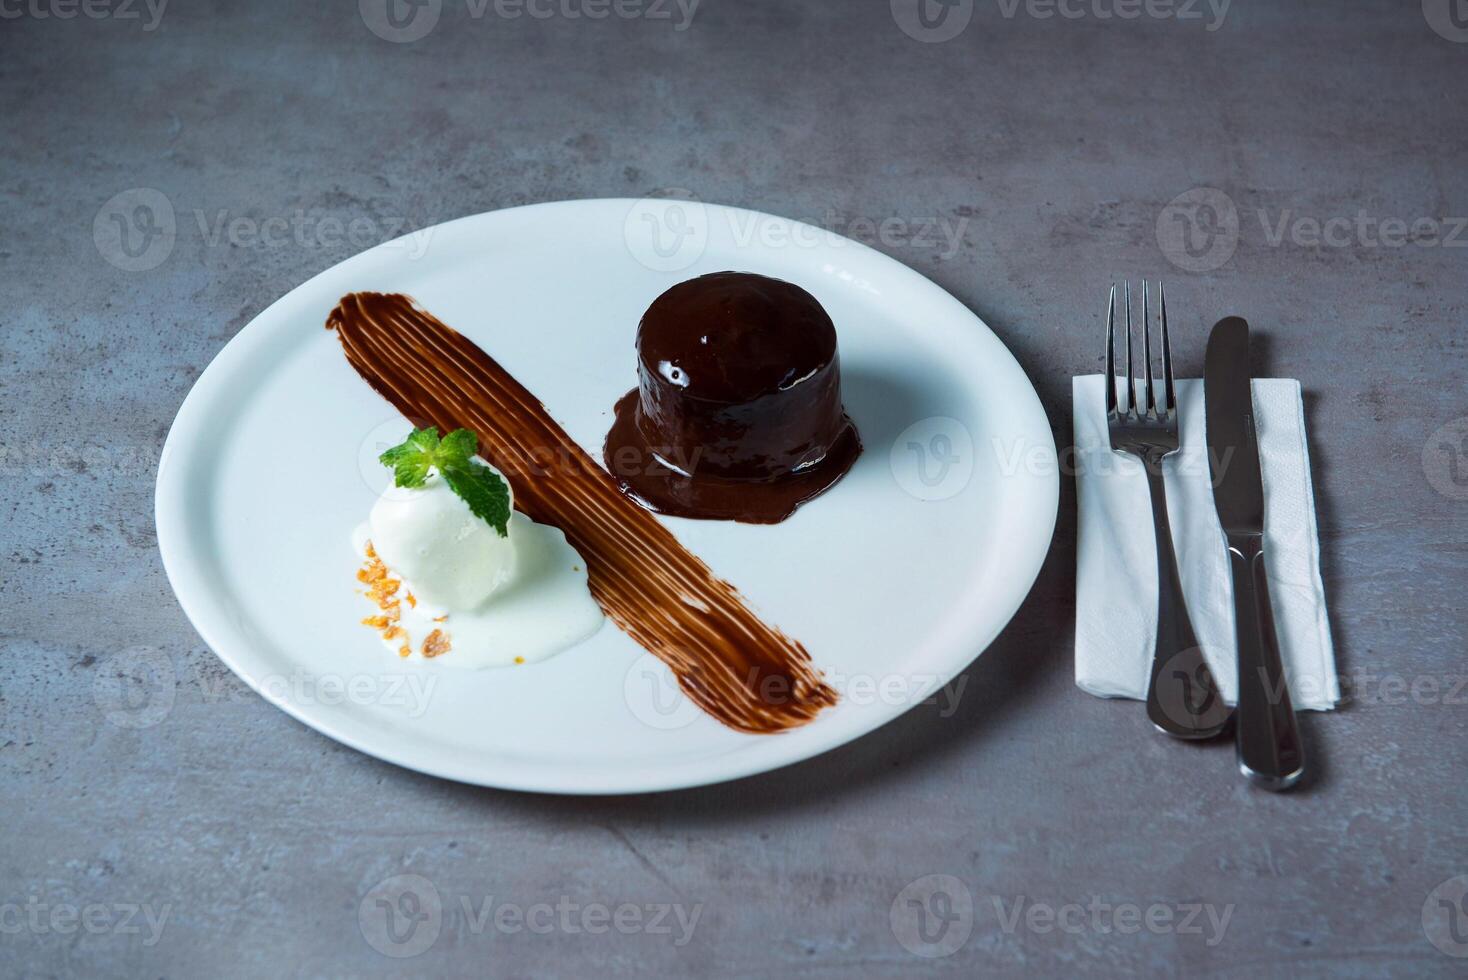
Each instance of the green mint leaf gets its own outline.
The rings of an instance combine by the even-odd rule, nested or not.
[[[487,466],[477,465],[466,461],[441,468],[440,472],[450,488],[469,506],[471,512],[491,525],[501,537],[507,537],[507,527],[511,511],[509,486],[501,477]]]
[[[438,449],[438,464],[441,469],[459,461],[467,463],[477,452],[477,437],[472,430],[461,428],[444,437]]]
[[[436,427],[430,427],[426,429],[415,429],[404,442],[385,451],[379,456],[379,460],[384,466],[394,467],[402,459],[418,454],[432,455],[438,448],[439,439]]]
[[[430,458],[424,453],[409,453],[400,458],[393,464],[395,486],[402,488],[414,488],[421,487],[425,482],[431,465]]]
[[[379,455],[379,462],[389,467],[395,466],[399,460],[417,454],[417,450],[406,442],[389,449]]]
[[[440,439],[436,427],[415,429],[402,444],[391,448],[379,456],[380,463],[393,469],[396,487],[415,488],[423,486],[431,468],[437,468],[450,489],[468,505],[472,513],[492,526],[502,537],[506,537],[510,511],[510,490],[503,478],[486,466],[475,464],[472,459],[477,451],[477,437],[473,431],[461,428]]]
[[[380,463],[394,469],[395,486],[415,488],[422,486],[426,479],[430,467],[435,464],[440,442],[436,426],[423,429],[415,429],[404,442],[383,452],[379,457]]]

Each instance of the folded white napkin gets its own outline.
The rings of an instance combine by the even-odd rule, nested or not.
[[[1154,537],[1146,478],[1139,459],[1110,450],[1101,374],[1073,378],[1078,504],[1076,683],[1096,696],[1146,699],[1155,639],[1158,588]],[[1300,385],[1296,380],[1254,380],[1253,393],[1266,504],[1265,548],[1266,565],[1282,658],[1294,704],[1298,709],[1330,710],[1341,696],[1319,567],[1319,546]],[[1236,701],[1237,675],[1232,581],[1223,534],[1214,505],[1205,434],[1204,382],[1182,379],[1175,382],[1181,418],[1181,451],[1163,463],[1170,521],[1191,623],[1226,701]]]

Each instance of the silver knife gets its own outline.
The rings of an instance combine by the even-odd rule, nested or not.
[[[1305,770],[1303,748],[1282,665],[1266,577],[1263,540],[1265,505],[1256,432],[1249,359],[1249,326],[1244,319],[1229,316],[1214,327],[1208,343],[1205,366],[1205,414],[1215,505],[1227,539],[1233,581],[1237,634],[1239,686],[1235,723],[1238,760],[1241,771],[1262,787],[1278,791],[1296,785]]]

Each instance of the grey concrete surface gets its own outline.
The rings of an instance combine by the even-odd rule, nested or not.
[[[1447,1],[1156,3],[979,0],[923,22],[909,0],[703,0],[691,21],[675,2],[515,4],[436,0],[390,23],[381,1],[267,2],[0,1],[0,502],[0,645],[0,976],[888,976],[909,975],[1463,976],[1466,943],[1465,613],[1468,258],[1468,205],[1468,32]],[[648,798],[560,799],[472,789],[418,776],[353,752],[295,722],[244,687],[203,647],[171,595],[156,548],[151,510],[155,457],[178,405],[207,362],[260,310],[309,276],[398,231],[529,201],[652,194],[673,187],[851,232],[936,280],[987,319],[1028,369],[1065,444],[1071,375],[1098,368],[1098,306],[1112,277],[1167,276],[1185,372],[1199,371],[1204,326],[1225,313],[1244,313],[1268,336],[1260,371],[1302,379],[1308,392],[1326,579],[1349,704],[1306,723],[1317,771],[1295,795],[1265,796],[1233,777],[1229,747],[1179,747],[1149,733],[1139,706],[1093,701],[1072,687],[1074,490],[1067,482],[1053,552],[1030,598],[1001,639],[974,665],[956,714],[925,708],[824,758],[731,785]],[[412,960],[383,956],[363,928],[374,885],[401,873],[428,878],[444,904],[432,945]],[[594,903],[697,911],[693,929],[585,928]],[[139,221],[137,187],[166,198],[174,232],[119,252],[115,220]],[[160,655],[169,680],[118,717],[119,686]],[[952,903],[903,889],[930,874],[952,875]],[[537,930],[474,912],[536,915]],[[932,944],[908,951],[921,912]]]

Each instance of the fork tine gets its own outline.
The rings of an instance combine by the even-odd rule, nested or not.
[[[1106,383],[1106,409],[1109,417],[1117,412],[1117,400],[1114,346],[1114,331],[1116,288],[1113,282],[1110,290],[1106,323],[1105,377]]]
[[[1134,379],[1134,367],[1133,356],[1131,298],[1129,280],[1124,283],[1125,299],[1126,355],[1127,365],[1126,390],[1126,411],[1128,415],[1135,414],[1136,406]]]
[[[1164,374],[1164,389],[1167,411],[1171,416],[1176,410],[1173,367],[1166,305],[1162,281],[1158,285],[1161,322],[1161,332],[1162,354]]]
[[[1155,416],[1156,406],[1150,344],[1150,316],[1149,283],[1144,279],[1142,283],[1143,299],[1142,309],[1143,349],[1143,370],[1145,389],[1145,407],[1148,415]]]

